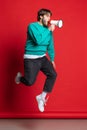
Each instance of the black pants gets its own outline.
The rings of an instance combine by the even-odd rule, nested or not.
[[[21,82],[25,84],[26,85],[30,86],[35,82],[36,78],[37,75],[39,71],[41,71],[47,76],[44,86],[43,91],[47,92],[51,92],[55,81],[57,76],[57,74],[54,69],[52,63],[48,60],[46,56],[44,56],[44,57],[36,59],[24,59],[24,77],[21,77]]]

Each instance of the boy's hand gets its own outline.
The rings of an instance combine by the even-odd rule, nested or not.
[[[48,29],[53,32],[55,29],[55,25],[51,24],[53,25],[50,25]]]
[[[54,61],[52,61],[52,63],[55,70],[56,68],[56,66]]]

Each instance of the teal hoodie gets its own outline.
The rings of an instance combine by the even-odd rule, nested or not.
[[[54,47],[53,36],[52,31],[51,31],[46,27],[42,25],[41,26],[38,22],[34,22],[28,25],[27,38],[27,39],[25,47],[25,54],[34,55],[41,55],[46,54],[47,51],[48,53],[48,54],[50,58],[51,61],[55,60],[54,59]]]

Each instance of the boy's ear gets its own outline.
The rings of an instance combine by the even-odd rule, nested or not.
[[[40,19],[42,19],[43,16],[40,15]]]

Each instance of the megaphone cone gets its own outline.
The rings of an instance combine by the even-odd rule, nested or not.
[[[60,29],[63,25],[63,21],[61,20],[51,20],[50,23],[51,24],[58,26]]]

